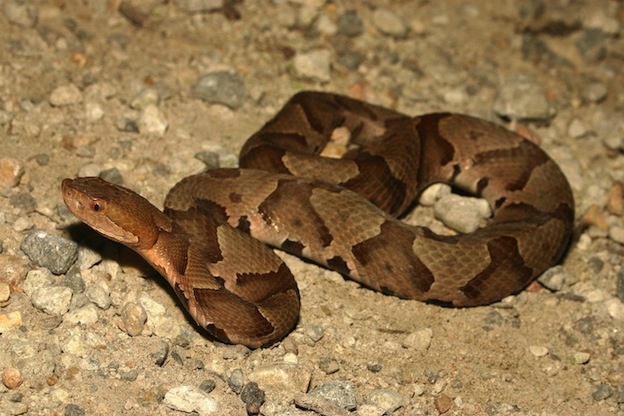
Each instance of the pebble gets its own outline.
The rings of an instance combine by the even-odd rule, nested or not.
[[[591,82],[584,86],[581,91],[581,97],[584,101],[594,103],[599,103],[605,100],[608,94],[607,87],[603,83],[597,82]]]
[[[28,272],[22,284],[22,289],[29,297],[37,290],[44,287],[48,287],[52,285],[55,281],[53,276],[49,270],[45,269],[35,269]]]
[[[406,37],[409,31],[409,27],[405,23],[400,16],[389,10],[384,8],[377,8],[373,13],[373,23],[378,30],[382,33],[399,39]]]
[[[63,352],[85,358],[93,356],[93,350],[100,350],[108,348],[105,338],[100,335],[89,331],[83,331],[85,332],[76,333],[70,336],[61,346]]]
[[[324,330],[322,327],[315,325],[309,325],[305,328],[305,332],[308,337],[315,343],[319,341],[323,338],[324,334]]]
[[[164,397],[163,402],[172,409],[188,413],[196,412],[201,416],[205,415],[216,414],[219,410],[219,405],[217,400],[211,397],[206,393],[200,389],[194,386],[187,386],[183,385],[168,390]]]
[[[8,367],[3,371],[2,376],[2,381],[5,386],[10,389],[14,389],[20,386],[23,382],[23,378],[20,370],[16,368],[12,367]]]
[[[613,298],[606,301],[605,304],[607,311],[612,318],[617,321],[624,322],[624,304],[619,298]]]
[[[320,49],[296,54],[293,60],[293,71],[295,76],[299,78],[314,80],[321,82],[327,82],[331,80],[331,52],[326,49]]]
[[[157,134],[161,135],[165,133],[169,125],[168,121],[163,112],[155,105],[151,104],[142,110],[137,123],[138,125],[139,132],[143,134]]]
[[[454,194],[449,194],[436,201],[434,205],[434,211],[435,217],[442,221],[445,225],[452,229],[462,233],[467,233],[474,232],[492,213],[489,204],[483,199],[471,197],[464,197]]]
[[[103,310],[107,310],[111,305],[110,290],[102,285],[98,284],[90,284],[86,289],[85,293],[89,301],[93,303],[98,307]]]
[[[322,357],[319,359],[319,363],[318,365],[320,370],[324,372],[326,374],[331,374],[335,373],[339,371],[340,367],[337,361],[334,359],[330,357]]]
[[[265,393],[258,387],[257,383],[253,382],[248,382],[243,388],[240,395],[241,400],[246,404],[247,414],[252,415],[260,413],[260,408],[265,400]]]
[[[398,409],[403,406],[404,402],[403,396],[399,393],[395,391],[387,389],[378,389],[370,392],[367,396],[367,401],[375,405],[383,411],[383,414],[392,414]]]
[[[1,281],[12,286],[20,286],[30,269],[28,261],[24,258],[6,254],[0,253],[0,270],[3,270],[0,274],[0,281]]]
[[[434,399],[434,404],[437,410],[440,414],[443,414],[447,412],[452,408],[453,404],[453,402],[451,398],[447,395],[443,393],[442,393]]]
[[[529,346],[529,352],[536,357],[540,358],[545,356],[548,355],[549,351],[547,347],[541,346],[540,346],[533,345]]]
[[[595,401],[599,401],[607,399],[613,395],[613,389],[610,385],[602,383],[601,383],[594,386],[593,389],[592,393],[592,397]]]
[[[299,365],[281,362],[278,362],[259,366],[249,373],[248,380],[256,382],[260,388],[266,391],[291,391],[306,392],[308,388],[312,375],[310,371]]]
[[[364,25],[362,20],[356,11],[350,10],[338,16],[336,23],[337,27],[337,34],[352,37],[360,36],[363,32]]]
[[[411,351],[424,352],[428,350],[431,344],[433,333],[432,328],[426,328],[421,330],[412,332],[405,337],[402,343],[403,347],[408,349]]]
[[[8,284],[3,282],[0,282],[0,303],[4,303],[8,301],[10,297],[11,293],[10,288]]]
[[[97,121],[102,119],[104,115],[104,110],[101,104],[96,102],[90,101],[85,103],[85,114],[86,118],[90,121]]]
[[[309,394],[315,397],[320,397],[334,403],[341,408],[351,411],[355,410],[357,406],[354,386],[347,381],[339,380],[335,380],[321,384],[311,390]]]
[[[589,353],[585,352],[577,352],[573,354],[573,360],[574,364],[580,365],[588,363],[590,360],[591,356]]]
[[[565,285],[569,285],[568,286],[576,280],[574,276],[567,272],[561,265],[557,265],[545,271],[538,279],[539,283],[541,284],[550,290],[554,291],[558,291],[562,290]]]
[[[154,352],[150,353],[150,357],[156,365],[162,367],[164,364],[169,353],[169,343],[162,341],[160,341]],[[204,381],[200,386],[200,388],[208,393],[214,389],[214,380],[212,389],[207,389],[204,385]]]
[[[160,95],[157,89],[153,88],[147,88],[142,90],[132,99],[130,103],[130,107],[137,110],[143,110],[151,105],[158,105],[160,102]]]
[[[25,213],[34,211],[36,209],[37,203],[34,197],[30,193],[24,192],[20,192],[13,194],[9,197],[9,201],[12,206],[19,209]]]
[[[65,314],[69,309],[73,293],[70,288],[63,286],[52,286],[50,287],[44,287],[36,290],[30,298],[31,302],[33,306],[51,315],[61,316]]]
[[[229,386],[235,393],[239,394],[242,390],[245,381],[243,371],[239,368],[235,368],[230,374],[227,381]]]
[[[232,71],[219,71],[206,74],[193,86],[191,92],[192,96],[199,98],[209,103],[221,104],[233,109],[239,108],[242,104],[245,97],[245,88],[244,81],[240,73]]]
[[[4,158],[0,158],[0,190],[7,188],[12,188],[18,185],[21,179],[25,172],[24,166],[19,160],[7,157],[2,157]]]
[[[419,199],[419,204],[426,206],[434,206],[435,202],[444,196],[452,193],[452,188],[450,185],[442,183],[437,183],[428,187],[420,194]]]
[[[20,311],[9,312],[4,314],[0,314],[0,334],[4,333],[12,329],[18,328],[23,325],[22,315]]]
[[[72,311],[68,313],[63,317],[63,321],[72,324],[76,325],[80,324],[90,326],[98,322],[99,318],[97,306],[92,304],[88,304],[80,308]]]
[[[606,37],[603,31],[599,28],[590,28],[582,33],[576,42],[576,46],[584,59],[588,63],[596,63],[602,61],[606,56],[607,49],[606,46]]]
[[[523,121],[548,121],[555,113],[546,97],[545,91],[539,83],[531,77],[524,75],[518,75],[515,77],[503,81],[494,103],[494,110],[498,115],[512,120]]]
[[[34,27],[38,19],[38,14],[39,8],[34,4],[7,1],[4,6],[4,14],[10,22],[26,28]]]
[[[609,238],[617,243],[624,245],[624,226],[614,225],[610,227],[608,232]]]
[[[66,106],[82,102],[83,98],[82,93],[75,84],[67,84],[56,88],[51,92],[50,96],[49,101],[52,106]]]
[[[587,135],[588,131],[586,127],[584,122],[578,118],[574,118],[570,123],[568,127],[568,135],[573,138],[581,138]]]
[[[46,268],[54,274],[62,274],[68,271],[71,265],[75,263],[78,257],[78,246],[76,242],[60,237],[48,234],[44,231],[38,230],[31,233],[23,239],[20,248],[28,257],[33,263]]]
[[[126,333],[131,336],[137,336],[141,334],[143,330],[148,317],[145,309],[140,305],[133,302],[127,302],[121,309],[120,314],[123,324]]]

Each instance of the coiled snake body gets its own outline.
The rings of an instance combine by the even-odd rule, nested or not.
[[[262,241],[333,269],[373,289],[400,297],[460,306],[484,305],[519,291],[560,258],[570,238],[574,216],[574,202],[569,184],[557,165],[535,144],[497,125],[464,115],[440,113],[412,117],[339,95],[303,91],[293,96],[278,114],[247,141],[240,154],[241,169],[215,169],[183,179],[167,194],[164,213],[134,192],[96,178],[65,179],[62,186],[65,203],[76,216],[103,235],[136,250],[166,278],[197,323],[219,340],[259,347],[284,337],[298,321],[299,294],[294,278],[286,266]],[[443,181],[485,198],[495,213],[489,225],[471,234],[442,237],[425,228],[406,225],[394,217],[404,212],[427,185]],[[355,147],[338,160],[318,156],[337,127],[347,127]]]

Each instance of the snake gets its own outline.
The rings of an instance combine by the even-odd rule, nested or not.
[[[304,90],[292,96],[278,113],[244,143],[239,156],[239,168],[213,168],[182,179],[167,193],[162,211],[134,191],[93,176],[62,180],[62,198],[71,212],[95,231],[138,252],[166,279],[194,321],[216,340],[256,348],[273,344],[291,332],[299,320],[300,294],[293,274],[272,248],[283,250],[338,272],[364,286],[389,295],[452,307],[485,306],[517,293],[562,258],[571,237],[574,219],[574,199],[569,183],[560,168],[538,145],[498,124],[467,115],[440,112],[414,116],[338,94]],[[489,203],[493,213],[486,225],[468,234],[435,234],[430,228],[405,224],[400,217],[413,207],[424,188],[442,181],[461,191],[479,196]],[[341,135],[348,139],[340,157],[328,157],[321,152]]]

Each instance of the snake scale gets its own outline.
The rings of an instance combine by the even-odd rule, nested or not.
[[[64,179],[62,186],[64,201],[77,217],[100,233],[135,250],[166,278],[194,320],[220,341],[260,347],[285,337],[297,322],[300,303],[299,292],[291,272],[265,243],[331,268],[372,289],[403,298],[457,306],[485,305],[521,290],[537,276],[560,259],[570,239],[574,218],[574,203],[571,188],[558,166],[537,145],[493,123],[460,114],[434,113],[413,117],[340,95],[317,92],[301,92],[293,96],[270,122],[249,138],[240,153],[240,169],[214,169],[183,179],[169,191],[163,212],[132,191],[97,178]],[[395,219],[410,207],[421,191],[433,182],[445,182],[486,199],[495,213],[487,226],[467,235],[438,236],[428,228],[411,226]],[[320,153],[338,127],[349,129],[351,146],[341,158],[320,157]]]

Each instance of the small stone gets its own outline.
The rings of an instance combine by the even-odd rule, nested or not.
[[[238,72],[228,71],[220,71],[207,74],[200,79],[193,87],[191,92],[194,97],[199,98],[209,103],[221,104],[233,109],[239,108],[245,97],[245,85],[242,77]]]
[[[87,298],[101,309],[106,311],[111,305],[110,291],[106,288],[99,284],[92,284],[87,287],[85,293]]]
[[[464,197],[454,194],[450,194],[439,199],[434,205],[434,215],[439,219],[448,227],[462,233],[470,233],[476,231],[483,222],[492,215],[491,209],[487,201],[479,198],[469,197]]]
[[[20,286],[27,275],[30,268],[28,261],[24,258],[0,253],[0,270],[3,270],[0,274],[0,281],[1,281],[12,286]]]
[[[612,396],[613,394],[613,389],[610,385],[602,383],[601,384],[595,385],[592,392],[592,397],[595,401],[599,401],[604,400]]]
[[[342,35],[353,37],[361,35],[363,32],[363,22],[355,10],[350,10],[340,15],[337,19],[337,34]]]
[[[540,358],[545,356],[548,355],[549,351],[547,347],[542,346],[530,345],[529,348],[530,353],[536,357]]]
[[[163,402],[172,409],[188,413],[197,412],[200,416],[212,414],[216,414],[219,410],[219,406],[217,400],[211,397],[206,393],[198,388],[193,386],[179,386],[171,389],[166,393]]]
[[[610,227],[609,228],[609,233],[608,231],[609,237],[610,239],[620,244],[624,244],[624,226],[615,225]]]
[[[431,328],[426,328],[421,330],[410,333],[402,342],[402,346],[412,351],[423,352],[429,349],[432,339],[433,333]]]
[[[606,56],[607,49],[606,46],[606,37],[601,28],[592,28],[585,31],[576,42],[577,47],[586,62],[591,63],[596,63],[602,61]]]
[[[525,75],[519,75],[514,78],[504,80],[499,90],[499,93],[494,102],[494,111],[501,116],[512,120],[525,121],[545,121],[550,120],[555,113],[548,100],[545,92],[541,85],[534,79]]]
[[[608,94],[607,87],[603,83],[597,82],[593,82],[583,87],[581,92],[581,96],[584,101],[594,103],[599,103],[605,100]]]
[[[617,182],[612,185],[609,194],[607,204],[607,211],[612,214],[618,216],[624,216],[624,184]]]
[[[85,103],[85,114],[86,118],[90,121],[97,121],[103,118],[104,114],[104,110],[101,104],[94,102],[89,102]]]
[[[72,264],[76,262],[78,255],[78,245],[73,241],[49,234],[43,231],[34,231],[21,241],[20,249],[28,256],[28,258],[36,264],[46,268],[55,274],[62,274],[67,272]]]
[[[122,308],[120,314],[123,324],[126,333],[131,336],[135,336],[140,335],[144,328],[144,326],[148,316],[145,310],[142,306],[132,302],[127,302]]]
[[[160,95],[158,91],[154,88],[147,88],[142,90],[132,99],[130,103],[130,107],[137,110],[143,110],[149,106],[153,105],[157,106],[160,102]]]
[[[320,397],[334,403],[340,407],[351,411],[355,410],[357,406],[355,390],[349,382],[340,380],[336,380],[321,384],[310,391],[310,396]]]
[[[294,364],[279,362],[256,367],[248,376],[249,381],[254,381],[265,391],[269,390],[306,392],[308,388],[312,375],[308,370],[301,366]]]
[[[80,324],[90,326],[98,322],[99,318],[98,311],[96,306],[92,304],[88,304],[80,308],[72,311],[68,313],[64,316],[63,321],[72,324],[76,325]]]
[[[3,371],[2,376],[2,381],[5,386],[10,389],[15,389],[20,386],[23,382],[21,371],[19,369],[12,367],[8,367]]]
[[[8,301],[10,297],[11,293],[10,288],[8,284],[3,282],[0,282],[0,303],[4,303]]]
[[[442,393],[434,399],[434,404],[437,410],[440,414],[443,414],[447,412],[452,408],[453,404],[453,402],[451,398],[447,395],[443,393]]]
[[[558,291],[562,290],[565,285],[575,280],[573,276],[564,269],[561,265],[557,265],[545,271],[538,279],[539,283],[541,284],[550,290],[554,291]]]
[[[605,303],[607,311],[611,317],[615,320],[619,321],[624,322],[624,303],[620,299],[614,298],[606,301]]]
[[[327,82],[331,80],[331,51],[324,49],[321,49],[295,55],[293,62],[293,69],[294,73],[298,78],[315,80],[322,82]]]
[[[234,392],[238,394],[241,392],[244,385],[244,375],[242,369],[236,367],[230,374],[227,381],[229,386]]]
[[[38,19],[38,11],[39,9],[35,4],[7,1],[4,6],[4,14],[10,22],[26,28],[34,27]]]
[[[580,138],[588,134],[588,132],[583,121],[577,118],[574,118],[571,122],[568,127],[568,135],[571,137],[576,138]]]
[[[30,270],[27,274],[22,285],[22,288],[29,297],[38,289],[51,286],[54,282],[54,278],[50,271],[46,269],[41,269],[37,270]]]
[[[86,414],[85,409],[81,407],[78,405],[71,403],[70,403],[65,407],[64,416],[83,416]]]
[[[201,382],[199,388],[203,391],[207,393],[208,393],[212,392],[215,388],[216,386],[216,382],[212,379],[208,379]]]
[[[0,334],[4,333],[12,329],[18,328],[23,325],[22,315],[20,311],[9,312],[4,314],[0,314]]]
[[[165,133],[169,125],[165,116],[156,105],[148,105],[141,113],[139,117],[138,124],[139,132],[142,133],[148,134],[152,133],[161,135]]]
[[[395,391],[387,389],[377,389],[379,390],[374,390],[367,395],[367,399],[370,403],[374,404],[383,411],[384,414],[392,414],[398,409],[403,406],[404,402],[403,396],[399,393]]]
[[[0,158],[0,190],[7,188],[12,188],[18,185],[24,173],[25,173],[24,166],[19,160],[6,157],[2,157],[4,158]]]
[[[580,365],[588,363],[590,360],[591,356],[589,353],[585,352],[577,352],[573,354],[573,360],[574,364]]]
[[[332,374],[336,372],[340,369],[338,362],[334,359],[330,357],[321,357],[319,360],[319,369],[327,374]]]
[[[324,331],[322,327],[315,325],[310,325],[305,328],[306,335],[308,335],[313,342],[317,342],[322,339],[324,335]]]
[[[52,286],[38,289],[33,293],[30,299],[33,306],[51,315],[60,316],[64,315],[69,309],[73,293],[70,288],[62,286]]]
[[[444,196],[452,194],[452,189],[450,185],[442,183],[436,183],[428,187],[420,194],[419,199],[419,204],[425,206],[434,206],[435,202]]]
[[[49,99],[51,106],[64,106],[81,103],[83,99],[82,93],[75,84],[69,84],[68,85],[60,86],[54,89],[51,94]]]
[[[157,366],[163,366],[169,353],[169,343],[162,341],[160,341],[155,351],[150,354],[150,357]],[[200,386],[201,389],[208,393],[213,389],[207,389],[203,387],[203,382]]]
[[[400,16],[389,10],[384,8],[377,8],[373,14],[373,23],[381,33],[400,39],[406,37],[409,31],[409,27],[405,23]]]
[[[265,393],[258,387],[257,383],[253,382],[248,382],[243,388],[241,392],[240,398],[246,405],[248,415],[252,415],[260,413],[260,408],[265,400]]]

